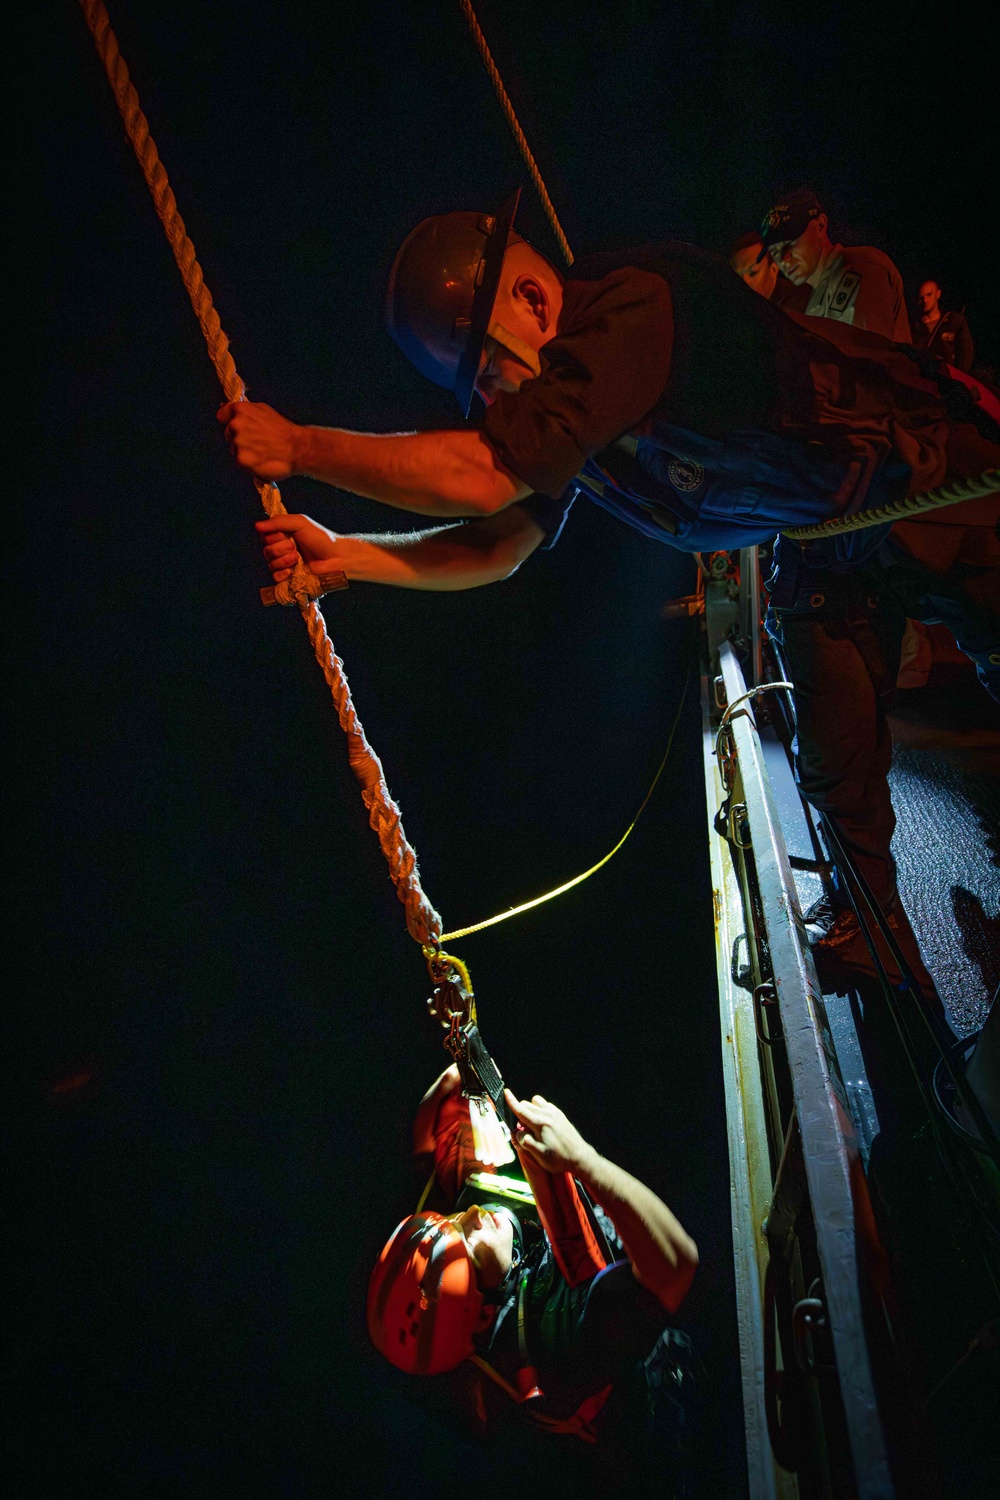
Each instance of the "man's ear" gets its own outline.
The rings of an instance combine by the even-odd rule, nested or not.
[[[828,216],[824,213],[820,213],[816,218],[815,222],[821,234],[826,234],[828,230]]]
[[[547,332],[551,323],[552,307],[548,292],[540,280],[527,271],[516,279],[511,289],[512,296],[521,301],[542,332]]]

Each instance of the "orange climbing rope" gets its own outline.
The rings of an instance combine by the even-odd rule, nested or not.
[[[421,887],[415,852],[405,836],[399,809],[388,790],[380,760],[368,742],[354,706],[341,660],[337,657],[316,600],[325,593],[347,585],[342,573],[320,578],[298,560],[289,580],[261,592],[265,603],[297,603],[348,742],[349,765],[362,787],[362,797],[389,867],[390,875],[406,911],[407,929],[421,945],[436,980],[454,970],[468,987],[468,974],[460,960],[441,952],[440,942],[470,935],[521,914],[574,888],[606,865],[627,840],[666,768],[688,688],[686,681],[665,753],[651,785],[632,823],[612,850],[588,870],[543,895],[480,922],[442,936],[442,921]],[[103,0],[79,0],[110,83],[130,141],[141,166],[223,390],[230,401],[245,400],[245,386],[238,373],[225,335],[129,74]],[[568,244],[470,5],[460,0],[566,259],[573,263]],[[268,516],[286,513],[277,485],[254,480]]]
[[[470,0],[458,0],[494,88],[503,111],[564,257],[568,265],[572,265],[574,258],[558,217],[524,133],[475,14]]]
[[[386,859],[398,895],[405,908],[408,931],[424,948],[436,948],[443,922],[422,889],[415,853],[402,828],[400,809],[389,792],[381,763],[364,734],[341,662],[326,631],[324,618],[315,600],[317,591],[309,570],[299,563],[287,584],[301,610],[318,663],[331,692],[342,729],[347,737],[349,765],[362,787],[362,797]],[[230,401],[245,400],[245,387],[238,373],[225,335],[149,128],[102,0],[79,0],[110,83],[130,141],[142,169],[223,390]],[[254,481],[268,516],[286,513],[279,491],[275,484]]]

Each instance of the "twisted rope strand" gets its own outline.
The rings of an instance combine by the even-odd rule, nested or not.
[[[781,534],[795,540],[805,540],[830,536],[888,523],[975,498],[979,498],[1000,492],[1000,469],[987,469],[978,477],[939,488],[846,517],[805,527],[784,530]]]
[[[567,264],[572,266],[574,258],[558,217],[524,133],[521,127],[474,11],[470,0],[458,0],[494,88],[503,111],[540,199],[545,212]]]
[[[209,354],[228,400],[243,400],[244,388],[229,350],[229,342],[223,331],[185,226],[133,85],[106,8],[100,0],[79,0],[105,70],[128,135],[142,170],[203,333]]]
[[[245,399],[245,387],[238,373],[213,302],[148,125],[102,0],[79,0],[111,87],[128,136],[144,175],[225,395],[231,402]],[[329,688],[347,741],[349,765],[362,788],[362,797],[389,867],[390,876],[405,910],[408,932],[423,946],[436,944],[443,922],[421,888],[415,852],[405,836],[399,808],[388,790],[380,760],[368,742],[354,705],[347,679],[326,630],[324,618],[316,602],[303,598],[300,607],[316,657]],[[267,515],[286,514],[277,485],[254,481]]]

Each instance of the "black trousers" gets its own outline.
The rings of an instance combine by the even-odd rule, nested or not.
[[[782,611],[777,628],[794,688],[797,729],[795,760],[797,782],[806,798],[818,810],[835,818],[847,847],[881,904],[888,909],[895,897],[896,877],[890,846],[896,822],[888,785],[893,746],[885,714],[885,699],[895,686],[904,624],[901,611],[881,608],[878,600],[859,594],[857,599],[806,615]]]
[[[906,617],[945,622],[976,665],[981,683],[995,697],[1000,698],[1000,570],[955,566],[946,577],[938,576],[902,557],[889,566],[874,562],[866,574],[830,579],[831,594],[813,593],[811,604],[777,612],[769,623],[783,648],[794,690],[797,721],[796,774],[801,791],[814,807],[836,819],[845,842],[877,899],[887,908],[893,902],[897,883],[890,845],[896,822],[887,781],[893,750],[885,712],[885,702],[895,685]]]

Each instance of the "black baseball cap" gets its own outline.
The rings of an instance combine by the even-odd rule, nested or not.
[[[785,195],[781,201],[775,203],[764,218],[761,225],[762,249],[757,261],[762,260],[771,242],[797,239],[802,234],[810,222],[825,211],[814,193],[806,188],[801,188]]]

